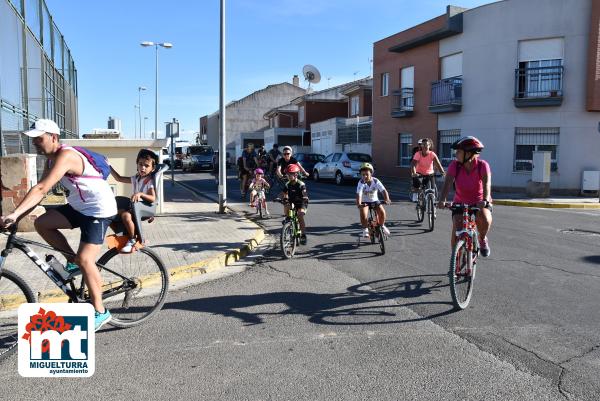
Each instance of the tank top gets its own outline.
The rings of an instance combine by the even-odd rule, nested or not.
[[[94,168],[82,154],[72,147],[62,145],[61,150],[69,150],[78,154],[82,160],[84,167],[83,174],[79,176],[69,174],[62,177],[59,182],[70,192],[66,200],[72,208],[86,216],[101,218],[107,218],[117,215],[117,207],[114,195],[107,181],[103,179],[101,174]]]

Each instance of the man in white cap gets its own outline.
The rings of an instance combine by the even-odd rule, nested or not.
[[[43,176],[39,183],[31,188],[25,197],[11,214],[0,216],[0,227],[8,227],[40,202],[43,198],[59,181],[69,191],[68,204],[49,210],[35,221],[36,231],[54,248],[75,254],[66,239],[58,229],[67,229],[80,228],[81,232],[80,244],[75,257],[65,255],[68,262],[65,268],[70,275],[78,274],[80,269],[90,293],[91,302],[96,311],[95,324],[96,331],[111,319],[110,312],[103,306],[100,274],[95,263],[101,249],[106,231],[117,212],[117,206],[111,188],[85,156],[73,147],[64,146],[59,143],[60,129],[54,121],[46,119],[39,119],[32,125],[31,129],[23,134],[32,138],[38,154],[46,156],[47,160]]]

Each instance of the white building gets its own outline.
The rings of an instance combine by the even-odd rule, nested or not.
[[[600,86],[596,83],[599,55],[598,45],[600,2],[592,0],[506,0],[463,11],[463,33],[439,40],[439,53],[443,78],[462,77],[462,108],[438,111],[438,139],[441,144],[459,136],[475,135],[486,145],[481,157],[491,163],[494,187],[524,188],[531,177],[533,150],[552,151],[551,188],[557,192],[579,192],[584,170],[600,170],[600,135],[599,131],[600,111]],[[595,80],[587,78],[588,71],[596,71]]]

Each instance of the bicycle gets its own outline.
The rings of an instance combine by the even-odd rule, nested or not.
[[[300,226],[296,210],[293,204],[292,204],[286,199],[278,198],[274,200],[284,205],[290,204],[288,214],[284,219],[280,237],[280,243],[281,249],[285,258],[289,259],[293,257],[297,248],[300,244],[301,232]]]
[[[106,308],[110,310],[112,318],[109,324],[121,328],[127,328],[140,324],[148,319],[161,309],[165,301],[169,283],[168,271],[158,255],[148,247],[141,246],[131,254],[120,253],[115,236],[109,236],[111,244],[108,250],[95,262],[101,274],[103,285],[102,297]],[[17,311],[20,304],[36,302],[37,297],[27,282],[15,272],[3,268],[8,256],[15,248],[23,252],[61,291],[53,291],[52,296],[65,294],[69,303],[89,302],[90,298],[80,272],[71,276],[65,271],[60,272],[52,265],[58,261],[51,255],[47,255],[44,261],[27,245],[33,245],[65,255],[76,256],[69,252],[63,252],[49,245],[20,237],[16,235],[18,220],[7,230],[0,230],[7,238],[5,248],[0,254],[0,360],[16,348],[18,341],[18,331]]]
[[[375,244],[378,240],[380,246],[381,254],[384,255],[385,253],[385,242],[388,238],[384,231],[382,226],[376,223],[378,221],[375,208],[380,204],[377,201],[372,203],[362,203],[363,206],[369,206],[368,219],[368,223],[369,237],[371,241],[371,244]],[[359,237],[359,244],[360,242],[360,235]]]
[[[463,220],[462,229],[455,233],[457,240],[452,252],[449,269],[449,276],[451,295],[455,308],[462,310],[468,306],[472,296],[474,279],[475,279],[477,259],[480,251],[479,248],[478,233],[475,221],[475,215],[480,209],[472,205],[462,204],[448,204],[449,209],[455,211],[462,211]]]
[[[437,187],[435,184],[435,178],[437,175],[431,175],[427,176],[419,175],[420,178],[429,177],[427,188],[420,187],[418,193],[416,208],[417,214],[417,222],[422,223],[426,214],[428,218],[429,231],[432,232],[435,226],[435,221],[437,217],[436,205],[437,195]]]
[[[262,220],[266,216],[268,216],[268,213],[266,201],[266,190],[264,189],[259,189],[261,190],[257,190],[257,192],[255,196],[254,201],[256,209],[256,212]]]

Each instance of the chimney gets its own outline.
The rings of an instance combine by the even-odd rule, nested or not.
[[[293,78],[293,85],[295,86],[299,86],[299,79],[298,75],[294,75]]]

